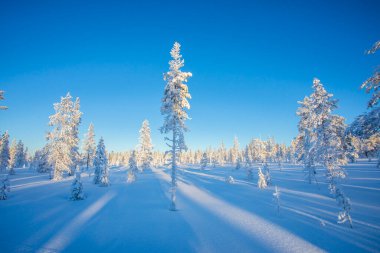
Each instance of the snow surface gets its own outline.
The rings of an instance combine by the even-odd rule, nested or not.
[[[319,170],[319,185],[305,183],[301,166],[286,165],[280,170],[277,165],[270,165],[272,185],[265,189],[258,189],[257,184],[257,166],[254,170],[254,178],[249,182],[244,168],[237,170],[233,167],[214,168],[202,170],[198,167],[184,166],[178,172],[177,211],[173,212],[168,210],[170,202],[170,171],[162,168],[149,170],[137,175],[137,179],[134,183],[126,184],[127,170],[123,167],[114,167],[110,169],[110,187],[100,187],[93,184],[87,173],[82,173],[82,181],[87,199],[79,201],[69,201],[72,176],[60,182],[50,182],[48,174],[40,174],[27,169],[16,169],[16,175],[10,176],[11,189],[8,200],[0,201],[0,252],[322,252],[380,252],[380,169],[375,167],[376,161],[370,162],[362,161],[346,166],[349,177],[343,185],[345,192],[352,202],[353,230],[346,224],[336,224],[339,208],[329,194],[326,183],[323,179],[323,170]],[[275,184],[281,192],[279,214],[273,196]],[[235,180],[235,184],[227,184],[224,179],[231,175]]]

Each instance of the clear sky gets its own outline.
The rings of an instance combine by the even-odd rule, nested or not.
[[[223,140],[229,147],[235,134],[244,146],[251,138],[274,136],[278,141],[289,143],[297,133],[297,101],[310,94],[313,77],[318,77],[329,91],[340,101],[337,112],[346,118],[349,124],[356,115],[365,111],[369,96],[359,89],[360,84],[371,75],[376,65],[380,64],[380,55],[364,55],[364,51],[380,38],[380,1],[195,1],[94,1],[34,1],[0,0],[0,88],[6,91],[6,100],[0,104],[9,106],[8,111],[0,111],[0,131],[9,130],[11,137],[23,140],[29,148],[33,150],[44,145],[49,115],[53,114],[53,104],[69,91],[75,97],[80,97],[83,115],[80,137],[84,134],[90,122],[94,123],[97,137],[103,136],[108,150],[122,151],[135,147],[138,137],[138,131],[144,118],[150,120],[154,145],[161,150],[165,147],[158,129],[164,120],[160,113],[160,102],[165,84],[162,78],[163,73],[168,70],[169,52],[175,40],[181,42],[185,63],[184,71],[191,71],[193,76],[188,83],[192,97],[190,115],[192,119],[188,124],[191,130],[185,137],[190,148],[203,148],[210,145],[217,146]]]

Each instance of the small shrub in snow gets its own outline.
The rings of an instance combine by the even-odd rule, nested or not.
[[[1,180],[0,185],[0,200],[6,200],[7,198],[7,192],[10,192],[10,185],[9,180],[7,176],[6,176]]]
[[[280,191],[279,191],[277,186],[275,186],[275,192],[273,193],[273,197],[277,207],[277,211],[279,214],[280,208]]]
[[[227,178],[226,176],[226,181],[225,179],[226,183],[230,184],[234,184],[235,182],[234,178],[232,176],[228,176]]]
[[[76,172],[76,175],[73,181],[71,188],[71,200],[83,200],[85,197],[83,191],[83,185],[82,185],[80,172]]]
[[[267,183],[266,178],[261,169],[262,168],[259,168],[258,173],[258,187],[261,189],[263,189],[267,187]]]
[[[335,197],[338,204],[342,209],[339,213],[338,216],[338,223],[342,223],[349,222],[351,228],[353,228],[352,224],[352,220],[350,215],[351,207],[350,199],[346,197],[344,193],[338,188],[335,191]]]

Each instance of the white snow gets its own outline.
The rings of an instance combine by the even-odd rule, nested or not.
[[[107,187],[97,187],[87,173],[82,173],[83,189],[87,199],[79,201],[70,201],[70,187],[74,177],[68,177],[58,182],[51,181],[48,174],[39,174],[29,169],[16,169],[16,174],[9,176],[11,187],[7,200],[0,201],[0,252],[202,252],[378,252],[380,247],[380,171],[376,166],[377,161],[369,162],[360,159],[357,163],[344,166],[349,176],[342,188],[350,197],[352,206],[353,230],[348,225],[336,223],[339,208],[330,194],[322,171],[317,169],[319,186],[305,182],[302,166],[283,164],[281,170],[276,162],[270,165],[272,183],[281,189],[281,211],[277,213],[277,206],[273,200],[274,186],[269,186],[265,189],[258,189],[256,181],[248,180],[245,168],[238,170],[233,167],[221,167],[205,170],[192,166],[181,166],[178,174],[177,203],[177,212],[169,211],[170,201],[170,170],[158,168],[144,170],[133,184],[126,184],[127,169],[123,167],[113,167],[109,169],[111,186]],[[235,179],[235,184],[226,184],[225,179],[229,175]],[[254,175],[257,175],[258,164],[253,164]]]

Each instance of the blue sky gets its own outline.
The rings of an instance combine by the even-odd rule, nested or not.
[[[6,91],[6,100],[1,103],[9,106],[9,110],[0,112],[0,131],[8,130],[13,138],[21,139],[33,150],[44,145],[49,115],[53,114],[53,104],[68,92],[81,98],[81,109],[84,114],[80,130],[82,138],[90,122],[94,123],[97,137],[104,136],[107,149],[119,151],[133,148],[137,143],[138,131],[145,117],[151,123],[153,143],[157,148],[164,149],[163,139],[158,130],[163,121],[160,111],[160,102],[165,84],[161,75],[168,69],[169,53],[174,41],[180,41],[185,62],[184,71],[191,71],[193,75],[188,84],[192,97],[190,115],[192,119],[188,124],[191,130],[185,137],[190,148],[203,148],[210,145],[217,146],[223,140],[229,147],[235,135],[239,137],[241,144],[246,144],[252,138],[274,136],[278,141],[289,143],[297,133],[297,101],[310,94],[313,77],[318,77],[329,91],[340,101],[337,113],[347,118],[347,123],[351,122],[355,116],[365,111],[369,96],[359,89],[361,82],[371,75],[376,65],[380,63],[380,55],[364,55],[364,51],[380,38],[379,1],[122,1],[12,1],[0,0],[0,88]]]

